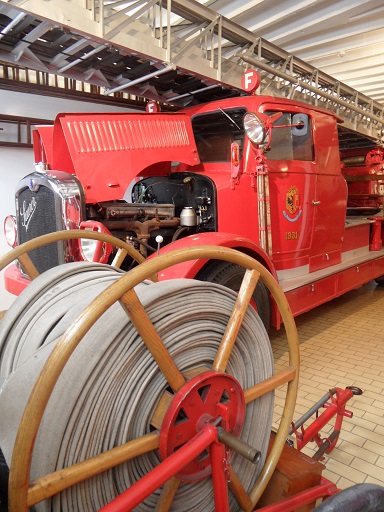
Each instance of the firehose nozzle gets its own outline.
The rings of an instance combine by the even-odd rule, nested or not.
[[[234,436],[226,431],[222,428],[218,426],[218,438],[220,442],[221,442],[251,462],[255,464],[259,461],[261,456],[261,452],[240,439]]]

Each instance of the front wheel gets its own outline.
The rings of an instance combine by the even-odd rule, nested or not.
[[[244,276],[245,270],[241,266],[231,263],[225,261],[213,260],[204,268],[199,273],[195,279],[220,284],[234,291],[238,292]],[[269,330],[271,314],[271,310],[269,293],[267,288],[260,279],[253,294],[251,303],[257,311],[267,331]]]

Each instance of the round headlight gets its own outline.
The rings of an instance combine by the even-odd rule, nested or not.
[[[84,261],[94,262],[107,263],[113,248],[112,245],[97,239],[80,238],[79,242],[80,256]],[[102,224],[96,221],[82,221],[79,228],[85,231],[91,231],[111,235],[108,229]]]
[[[264,123],[262,121],[255,113],[246,113],[243,119],[244,129],[246,134],[253,143],[260,145],[266,142],[267,134]]]
[[[95,261],[97,248],[100,243],[96,240],[90,239],[81,239],[80,242],[82,256],[85,261],[91,262]]]
[[[9,246],[10,245],[13,249],[17,244],[17,227],[16,220],[14,216],[7,216],[4,221],[4,232],[5,238]]]

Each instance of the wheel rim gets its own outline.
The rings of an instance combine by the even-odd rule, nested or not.
[[[132,247],[121,240],[111,235],[101,233],[82,230],[66,230],[52,233],[46,234],[24,243],[10,251],[0,259],[0,272],[9,264],[18,259],[23,268],[31,280],[35,279],[39,274],[28,253],[43,246],[65,240],[78,239],[92,239],[112,245],[119,249],[112,263],[112,266],[119,268],[127,254],[131,257],[138,263],[144,262],[145,258],[137,251]]]
[[[38,379],[32,393],[20,425],[12,458],[10,480],[10,510],[26,510],[28,506],[50,495],[46,488],[40,493],[34,489],[29,492],[29,476],[34,440],[49,397],[61,372],[73,351],[94,323],[116,300],[121,302],[173,391],[177,392],[185,385],[186,381],[163,346],[162,342],[142,307],[133,289],[139,283],[169,266],[191,259],[221,259],[239,264],[248,269],[245,275],[236,305],[219,348],[213,367],[215,371],[224,372],[235,341],[238,330],[255,286],[260,277],[270,291],[278,306],[286,329],[289,352],[289,367],[270,379],[244,391],[246,404],[284,383],[288,383],[285,407],[273,448],[255,485],[249,495],[242,498],[241,485],[237,482],[236,475],[232,475],[231,490],[250,510],[258,500],[269,480],[283,448],[292,418],[297,393],[299,361],[297,333],[292,315],[284,295],[271,275],[258,263],[251,258],[231,249],[212,247],[199,247],[169,253],[146,262],[128,273],[93,301],[66,332],[52,353]],[[155,434],[148,434],[147,438],[138,440],[123,448],[114,450],[114,465],[117,460],[126,460],[134,454],[157,448],[159,440]],[[166,486],[161,499],[165,503],[170,502],[177,486],[177,480],[171,480]],[[105,454],[101,454],[95,465],[105,466]],[[70,485],[83,479],[76,470]]]

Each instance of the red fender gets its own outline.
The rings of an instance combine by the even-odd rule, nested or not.
[[[277,280],[277,274],[273,264],[266,252],[258,245],[248,239],[231,233],[206,232],[196,235],[192,235],[180,239],[165,246],[160,250],[160,255],[173,250],[200,245],[210,245],[233,248],[238,250],[254,258],[266,267]],[[207,262],[207,260],[192,260],[169,267],[158,274],[159,281],[178,278],[194,278]],[[271,324],[279,330],[281,321],[279,312],[274,301],[271,301]]]
[[[209,245],[232,248],[236,249],[243,253],[250,255],[260,262],[270,271],[273,276],[277,279],[277,275],[273,264],[266,252],[249,239],[230,233],[207,232],[196,235],[191,235],[180,239],[165,246],[160,251],[160,255],[170,251],[187,247],[193,247],[201,245]],[[193,260],[167,268],[160,272],[158,278],[162,280],[180,278],[194,278],[207,262],[206,260]]]

